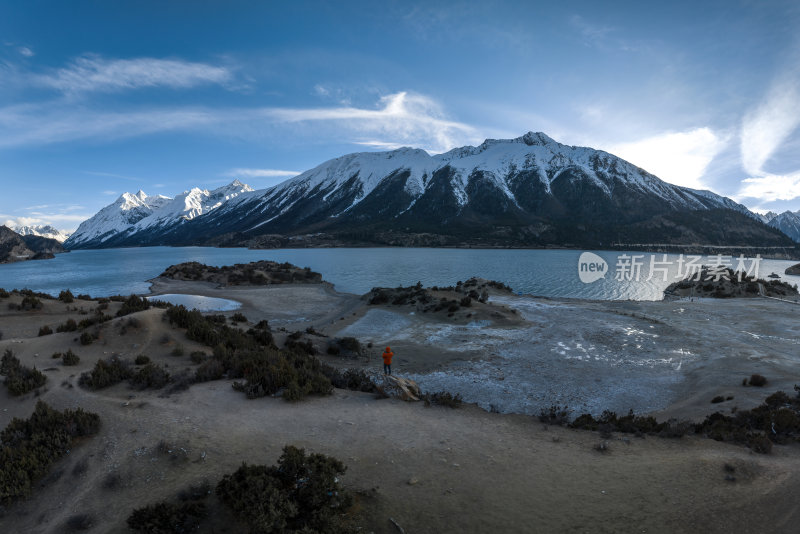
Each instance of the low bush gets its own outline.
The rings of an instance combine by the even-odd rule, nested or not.
[[[46,325],[39,328],[38,336],[52,335],[53,331],[49,326]]]
[[[716,440],[743,444],[752,448],[755,452],[769,453],[772,443],[782,444],[800,441],[800,399],[779,391],[767,397],[762,404],[750,410],[739,410],[734,414],[729,416],[718,412],[710,415],[701,423],[695,425],[695,432]]]
[[[20,304],[9,303],[8,308],[13,310],[22,311],[28,311],[41,309],[43,306],[42,302],[37,297],[30,294],[24,294],[23,292],[24,296]]]
[[[21,365],[19,359],[15,357],[10,349],[7,349],[0,361],[0,374],[5,376],[4,384],[11,395],[16,396],[22,395],[41,387],[46,383],[46,377],[34,367],[32,369]]]
[[[571,416],[571,410],[565,406],[563,407],[555,405],[551,405],[548,409],[542,408],[538,417],[539,421],[548,424],[562,426],[568,424]]]
[[[767,379],[763,376],[759,374],[752,374],[749,380],[749,385],[759,387],[764,387],[767,383]]]
[[[36,481],[49,470],[50,466],[71,450],[77,438],[94,435],[99,430],[100,422],[98,415],[80,409],[60,411],[55,410],[42,401],[38,401],[32,415],[27,419],[14,418],[0,434],[0,503],[6,504],[29,495]]]
[[[161,502],[134,510],[127,520],[127,524],[131,529],[148,534],[182,534],[198,530],[202,522],[208,515],[207,505],[201,502],[192,502],[176,504],[165,502]]]
[[[72,366],[77,365],[80,361],[79,355],[74,354],[70,348],[66,353],[64,353],[62,357],[62,361],[65,366]]]
[[[191,361],[196,364],[202,363],[207,358],[207,354],[201,351],[193,351],[189,356]]]
[[[8,298],[10,297],[10,293],[6,290],[2,288],[0,288],[0,298]]]
[[[368,374],[362,369],[349,368],[343,371],[330,366],[324,365],[321,370],[328,378],[334,387],[348,390],[366,392],[375,392],[375,386]]]
[[[60,333],[63,332],[68,332],[77,331],[78,325],[75,320],[70,318],[64,323],[56,327],[56,331]]]
[[[150,358],[148,356],[144,355],[140,355],[136,357],[134,361],[135,365],[144,365],[150,362]]]
[[[95,519],[92,515],[81,513],[69,517],[63,526],[67,532],[77,532],[90,530],[95,524]]]
[[[712,404],[720,403],[725,401],[725,397],[721,396],[717,395],[719,396],[715,396],[711,401]]]
[[[201,363],[195,371],[195,382],[206,382],[221,379],[225,373],[225,368],[222,362],[216,359],[208,359]]]
[[[74,296],[68,288],[67,290],[63,290],[59,293],[58,300],[59,300],[65,303],[70,303],[74,302]]]
[[[180,357],[184,355],[185,351],[183,346],[179,344],[177,344],[173,349],[171,352],[171,355],[176,357]]]
[[[256,533],[285,532],[303,532],[325,534],[351,533],[356,531],[346,514],[352,505],[352,498],[340,485],[338,477],[346,471],[345,465],[335,458],[319,454],[306,455],[304,450],[288,445],[283,451],[277,466],[251,465],[243,464],[237,471],[224,477],[216,486],[216,494],[221,502],[229,508],[250,527],[250,531]]]
[[[151,304],[147,299],[139,297],[135,295],[131,295],[124,300],[120,309],[117,313],[117,317],[120,317],[149,309]]]
[[[129,381],[133,387],[141,390],[146,389],[160,389],[169,383],[170,377],[169,373],[160,365],[152,363],[148,363],[140,369],[132,374]]]
[[[235,323],[242,322],[247,322],[247,319],[245,315],[240,312],[236,312],[238,313],[233,314],[231,318],[231,321]]]
[[[96,390],[106,388],[121,382],[130,378],[132,374],[129,363],[116,357],[113,357],[107,360],[98,360],[92,371],[83,373],[79,379],[79,384],[87,389]]]
[[[92,334],[88,332],[82,332],[79,338],[81,345],[90,345],[95,340],[95,336]]]
[[[426,393],[424,396],[425,403],[427,406],[434,404],[451,408],[456,408],[460,407],[463,401],[461,396],[458,392],[454,395],[446,391],[442,391],[431,394]]]

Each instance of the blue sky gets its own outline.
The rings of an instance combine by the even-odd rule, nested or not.
[[[619,155],[673,183],[714,190],[759,210],[800,210],[800,3],[795,1],[587,2],[352,2],[136,1],[29,1],[0,3],[0,222],[49,223],[70,230],[125,191],[172,196],[195,186],[212,189],[238,178],[256,188],[267,187],[334,157],[350,152],[412,146],[436,152],[490,138],[514,138],[530,130],[543,131],[562,143],[600,148]]]

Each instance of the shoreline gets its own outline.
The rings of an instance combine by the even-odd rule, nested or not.
[[[462,391],[467,403],[458,409],[377,398],[372,394],[336,388],[330,396],[314,396],[295,402],[269,396],[250,400],[232,387],[233,377],[194,384],[184,391],[136,390],[123,383],[92,392],[77,384],[79,375],[114,355],[129,361],[143,354],[175,375],[198,367],[191,354],[209,355],[211,348],[189,339],[156,308],[112,319],[88,330],[99,335],[89,346],[80,343],[78,331],[37,336],[38,328],[91,317],[99,302],[44,300],[40,310],[16,311],[0,305],[0,350],[11,349],[24,365],[41,369],[48,381],[40,392],[13,398],[1,387],[0,429],[16,417],[28,417],[39,399],[58,409],[80,407],[100,415],[100,434],[79,444],[42,479],[29,499],[10,506],[0,518],[0,531],[60,532],[73,514],[90,514],[100,532],[125,532],[125,519],[134,508],[171,498],[205,478],[214,482],[243,463],[272,465],[286,443],[339,458],[348,466],[341,482],[359,496],[365,532],[396,533],[390,517],[409,532],[523,532],[533,526],[547,532],[616,531],[725,532],[770,530],[789,533],[800,518],[795,500],[800,484],[791,474],[800,470],[799,444],[776,445],[770,455],[755,454],[742,444],[721,443],[696,434],[673,438],[580,430],[542,423],[536,416],[540,408],[575,399],[573,415],[579,415],[585,400],[623,415],[629,407],[640,408],[653,393],[669,401],[666,408],[648,412],[662,422],[673,417],[698,421],[716,410],[726,414],[756,406],[775,390],[790,391],[797,377],[800,330],[799,309],[768,299],[680,302],[568,301],[492,294],[488,305],[517,309],[516,318],[492,317],[492,307],[453,314],[416,313],[407,306],[370,306],[362,299],[322,283],[218,288],[209,283],[155,281],[154,291],[230,297],[243,303],[241,310],[220,313],[233,328],[251,329],[261,319],[269,320],[278,347],[293,330],[312,343],[326,364],[381,373],[378,355],[328,355],[324,349],[332,339],[358,333],[362,343],[388,341],[395,352],[394,372],[401,376],[467,376],[459,385],[488,387],[493,400],[526,403],[530,411],[496,413],[479,398],[482,390]],[[68,348],[81,357],[77,366],[68,367],[49,355]],[[768,378],[766,387],[741,386],[741,378],[757,372]],[[123,303],[113,301],[102,312],[113,316]],[[440,385],[421,380],[422,389],[437,392]],[[714,394],[735,398],[712,405]],[[246,316],[246,323],[230,321],[238,311]],[[482,372],[457,375],[456,368]],[[218,532],[237,527],[218,523]],[[106,505],[112,490],[115,506]],[[680,377],[670,385],[663,377]]]

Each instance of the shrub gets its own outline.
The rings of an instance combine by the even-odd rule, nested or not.
[[[171,355],[176,357],[180,357],[184,355],[184,349],[182,345],[179,344],[175,346],[171,352]]]
[[[767,384],[767,379],[763,376],[759,374],[752,374],[749,380],[749,385],[753,386],[762,387]]]
[[[328,378],[334,387],[342,389],[346,389],[354,391],[369,392],[375,391],[375,385],[367,373],[362,369],[355,369],[353,368],[342,371],[331,366],[324,365],[321,370]]]
[[[42,336],[49,335],[53,333],[53,330],[48,326],[46,325],[39,328],[38,336]]]
[[[201,351],[193,351],[189,356],[191,361],[196,364],[202,363],[207,357],[206,353],[205,353]]]
[[[59,293],[58,300],[59,300],[65,303],[72,303],[74,300],[74,296],[68,288],[67,290],[63,290]]]
[[[127,520],[127,525],[134,530],[151,534],[180,534],[197,531],[203,520],[209,515],[205,504],[201,502],[193,502],[177,504],[162,502],[134,510]]]
[[[150,358],[148,356],[144,355],[140,355],[136,357],[134,361],[135,365],[144,365],[150,362]]]
[[[98,360],[92,371],[83,373],[79,379],[79,384],[84,387],[93,390],[102,389],[116,384],[131,377],[132,373],[129,364],[115,356],[107,360]]]
[[[41,309],[43,305],[41,301],[36,297],[31,294],[26,294],[19,305],[15,305],[12,303],[9,304],[9,309],[13,309],[25,311],[36,310]]]
[[[9,292],[6,290],[2,288],[0,288],[0,298],[9,298],[10,296]]]
[[[89,514],[75,514],[67,519],[65,523],[65,528],[68,532],[83,531],[89,530],[95,525],[95,520],[93,516]]]
[[[43,386],[46,382],[46,377],[34,367],[33,369],[21,365],[19,360],[13,355],[12,351],[7,349],[0,361],[0,373],[6,377],[4,383],[10,394],[14,396],[22,395]]]
[[[70,318],[64,323],[60,325],[55,330],[60,333],[63,332],[68,332],[77,331],[78,326],[75,320]]]
[[[80,361],[79,355],[74,354],[70,348],[62,357],[62,361],[65,366],[72,366],[77,365]]]
[[[195,382],[203,382],[221,379],[225,373],[225,368],[222,362],[216,359],[208,359],[199,365],[195,372]]]
[[[141,311],[144,311],[150,308],[150,303],[147,299],[139,297],[135,295],[131,295],[125,299],[120,309],[117,313],[117,317],[120,317]]]
[[[711,403],[715,403],[713,404],[724,402],[725,400],[726,399],[722,396],[718,396],[720,395],[716,396],[711,400]]]
[[[60,412],[53,409],[42,401],[38,401],[32,415],[26,421],[15,417],[0,434],[0,503],[6,504],[30,494],[36,480],[46,473],[50,466],[72,449],[75,439],[96,434],[100,425],[99,417],[95,414],[78,409]]]
[[[431,394],[425,394],[425,401],[426,405],[435,404],[452,408],[458,408],[462,404],[463,400],[459,392],[454,395],[446,391],[442,391]]]
[[[551,405],[548,409],[542,408],[538,417],[539,421],[547,424],[560,426],[568,424],[569,422],[571,411],[567,406],[562,407],[555,405]]]
[[[244,464],[232,474],[224,476],[216,488],[216,493],[221,502],[249,525],[252,532],[264,533],[273,532],[313,532],[329,534],[355,532],[345,515],[352,504],[352,497],[340,486],[338,477],[346,471],[345,465],[337,459],[320,454],[306,455],[304,450],[291,446],[285,446],[277,466],[251,465]]]
[[[231,317],[231,321],[235,323],[242,322],[247,322],[247,318],[241,312],[237,312]]]
[[[95,339],[94,335],[93,335],[88,332],[82,332],[79,339],[82,346],[83,345],[90,345]]]
[[[141,390],[150,388],[155,389],[159,389],[165,386],[169,381],[170,375],[162,366],[152,363],[148,363],[130,376],[130,382],[132,386]]]

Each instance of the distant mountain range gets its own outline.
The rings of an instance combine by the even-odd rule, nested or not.
[[[66,241],[71,234],[57,229],[50,225],[28,225],[26,226],[16,226],[10,229],[23,236],[29,236],[27,235],[38,236],[53,239],[62,243]]]
[[[297,243],[318,244],[533,247],[555,246],[600,248],[622,243],[710,244],[736,246],[792,247],[794,242],[745,207],[715,193],[672,185],[611,154],[590,148],[562,145],[542,133],[530,132],[516,139],[488,140],[476,147],[469,146],[432,156],[420,149],[404,148],[386,152],[355,153],[333,159],[276,186],[257,191],[238,181],[213,191],[194,189],[174,198],[127,193],[82,224],[65,243],[66,248],[94,248],[153,245],[290,246]]]
[[[61,243],[53,239],[32,235],[27,235],[23,236],[16,232],[5,226],[0,226],[0,263],[7,263],[19,261],[43,259],[51,259],[55,253],[65,252]]]
[[[794,212],[788,211],[778,214],[771,212],[759,216],[761,220],[770,226],[779,230],[791,238],[794,242],[800,242],[800,210]]]

